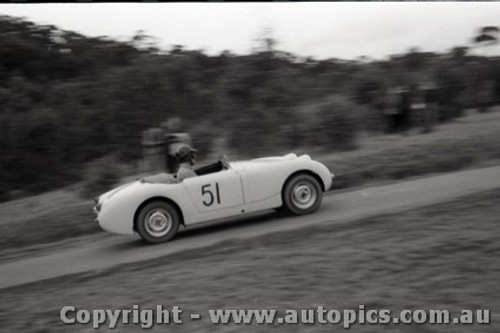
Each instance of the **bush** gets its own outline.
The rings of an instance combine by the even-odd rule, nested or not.
[[[8,184],[5,181],[1,180],[0,181],[0,202],[8,201],[10,199],[9,190]]]
[[[309,145],[322,146],[329,150],[338,151],[344,151],[356,149],[356,135],[358,128],[356,116],[355,112],[358,106],[342,96],[335,96],[326,103],[320,106],[309,115],[307,120],[302,123],[301,129]]]
[[[266,114],[259,110],[248,110],[247,113],[243,113],[240,117],[231,123],[228,135],[228,144],[231,150],[231,153],[241,157],[247,158],[267,155],[272,154],[280,149],[276,144],[279,136],[278,125],[271,112]]]
[[[281,109],[273,113],[260,111],[250,110],[231,123],[228,138],[228,142],[231,148],[241,157],[251,157],[286,153],[293,150],[312,149],[325,149],[331,151],[343,151],[356,149],[356,133],[358,129],[356,122],[363,117],[355,114],[366,108],[353,103],[345,97],[336,95],[312,106],[308,104],[300,109]]]
[[[83,185],[80,194],[83,198],[93,198],[111,189],[120,181],[122,174],[122,170],[114,156],[107,156],[89,164],[85,172]]]

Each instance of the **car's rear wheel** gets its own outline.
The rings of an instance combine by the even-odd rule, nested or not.
[[[137,217],[137,231],[143,240],[149,243],[158,243],[165,242],[173,238],[176,234],[179,227],[180,217],[176,208],[168,202],[160,201],[154,201],[145,205],[140,211]]]
[[[282,193],[283,205],[286,210],[291,213],[297,215],[303,215],[312,213],[318,209],[322,201],[323,193],[320,185],[317,179],[310,175],[306,174],[298,174],[289,179],[286,184]]]

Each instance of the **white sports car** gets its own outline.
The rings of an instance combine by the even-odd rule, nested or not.
[[[300,215],[312,213],[318,209],[322,201],[323,193],[331,188],[333,176],[327,167],[305,155],[298,157],[293,153],[280,157],[270,157],[238,162],[218,162],[195,170],[197,177],[188,178],[180,182],[173,175],[164,173],[143,178],[121,186],[97,197],[94,209],[100,227],[107,231],[120,234],[133,234],[137,232],[145,242],[156,243],[168,241],[176,235],[180,225],[189,226],[197,223],[271,209],[282,208],[294,214]]]

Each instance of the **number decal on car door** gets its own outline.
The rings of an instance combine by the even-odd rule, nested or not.
[[[219,205],[221,203],[220,199],[220,195],[219,184],[215,182],[215,195],[211,188],[213,184],[207,184],[202,186],[201,188],[201,192],[203,199],[203,204],[208,207],[214,204],[215,200]]]

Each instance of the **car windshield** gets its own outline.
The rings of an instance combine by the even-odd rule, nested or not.
[[[177,179],[171,174],[164,173],[160,173],[160,174],[153,175],[145,177],[140,179],[140,182],[145,183],[153,183],[170,184],[179,183]]]
[[[199,176],[205,175],[218,172],[232,168],[226,155],[223,155],[217,162],[199,167],[193,170]],[[143,183],[151,183],[172,184],[180,183],[179,182],[175,174],[161,173],[141,178],[139,181]]]
[[[224,170],[229,169],[230,165],[229,164],[221,160],[220,160],[216,162],[202,167],[197,168],[193,171],[199,176],[217,172]]]

